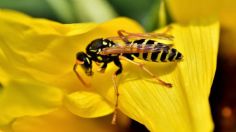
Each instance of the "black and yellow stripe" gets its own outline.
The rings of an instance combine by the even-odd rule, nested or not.
[[[130,43],[133,47],[140,48],[138,47],[143,48],[147,47],[150,48],[150,47],[156,49],[155,52],[141,53],[143,52],[137,53],[133,53],[133,55],[140,59],[148,61],[159,62],[169,62],[181,60],[183,56],[181,56],[183,55],[174,48],[171,48],[169,45],[155,41],[156,40],[144,39],[138,39],[140,40],[136,40]]]

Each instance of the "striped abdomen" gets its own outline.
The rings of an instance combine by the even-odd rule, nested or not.
[[[168,62],[181,60],[183,57],[181,53],[176,50],[177,49],[170,47],[173,45],[169,45],[158,42],[153,40],[141,39],[140,40],[136,40],[131,43],[133,46],[138,48],[141,49],[141,48],[144,49],[148,50],[148,52],[142,53],[143,52],[138,53],[134,53],[133,55],[140,59],[148,61],[159,62]]]

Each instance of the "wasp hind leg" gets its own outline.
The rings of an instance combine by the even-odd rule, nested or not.
[[[168,34],[168,31],[169,33],[172,29],[172,26],[168,25],[170,26],[167,26],[163,32],[157,33],[134,33],[128,32],[124,30],[118,30],[118,32],[117,32],[120,37],[123,36],[125,36],[124,34],[126,34],[126,36],[135,36],[146,37],[153,37],[151,36],[155,37],[157,35],[163,35]]]
[[[112,120],[112,124],[116,124],[117,117],[118,105],[118,100],[119,94],[117,82],[117,75],[121,74],[122,70],[122,65],[118,57],[114,60],[115,65],[119,67],[119,68],[114,74],[113,72],[112,78],[113,84],[114,86],[116,99],[115,100],[115,106]]]
[[[125,42],[126,44],[130,42],[129,39],[131,38],[128,36],[123,34],[123,33],[121,32],[125,30],[118,30],[118,32],[117,32],[119,36],[108,37],[107,39],[112,40],[121,40]]]
[[[130,42],[127,40],[131,39],[135,39],[142,38],[146,39],[151,38],[157,38],[171,40],[173,39],[173,36],[171,35],[166,34],[173,28],[170,26],[169,26],[165,29],[166,30],[160,33],[134,33],[128,32],[124,30],[118,30],[118,32],[117,32],[120,38],[125,42]]]
[[[109,37],[106,39],[113,40],[121,40],[125,42],[125,43],[129,43],[130,42],[129,39],[140,39],[140,38],[144,39],[157,38],[169,40],[173,40],[174,37],[171,35],[167,34],[172,28],[173,27],[169,26],[165,29],[166,30],[160,33],[134,33],[128,32],[124,30],[118,30],[117,32],[118,36]]]
[[[147,69],[144,65],[144,64],[136,62],[125,57],[121,56],[118,57],[122,60],[126,60],[125,61],[129,62],[138,66],[147,73],[156,81],[160,84],[166,87],[171,88],[172,86],[172,84],[170,83],[168,83],[162,80],[157,76]]]

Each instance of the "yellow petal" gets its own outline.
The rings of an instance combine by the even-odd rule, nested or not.
[[[62,92],[59,90],[51,86],[46,85],[34,80],[28,79],[11,79],[13,80],[9,80],[9,82],[1,84],[4,86],[1,88],[0,95],[0,110],[1,108],[0,117],[0,125],[5,125],[9,123],[15,119],[16,118],[29,115],[33,116],[40,115],[50,112],[54,110],[59,106],[61,105],[62,96]]]
[[[87,119],[79,117],[71,113],[64,108],[60,108],[60,109],[42,116],[33,116],[35,117],[29,116],[25,117],[15,120],[13,124],[12,125],[12,130],[15,132],[54,132],[52,131],[61,132],[77,132],[75,131],[82,132],[87,132],[91,131],[102,132],[110,132],[114,131],[118,128],[117,127],[113,127],[110,123],[109,124],[110,118],[91,119]]]
[[[67,96],[65,100],[65,104],[68,109],[73,113],[82,117],[89,118],[97,117],[106,115],[112,113],[114,109],[113,108],[105,99],[96,93],[89,92],[83,91],[78,91]]]
[[[167,1],[167,4],[172,17],[174,19],[178,22],[184,23],[188,23],[192,21],[193,20],[202,20],[204,18],[218,18],[220,21],[222,29],[223,28],[229,28],[221,31],[225,31],[231,30],[233,26],[235,29],[236,16],[234,12],[235,12],[236,1],[234,0],[197,0],[199,1],[191,0],[179,0],[175,1],[173,0],[169,0],[171,1]],[[230,47],[229,50],[231,50]]]
[[[217,17],[220,21],[221,27],[221,32],[222,30],[220,37],[221,37],[220,41],[221,45],[221,49],[220,54],[221,54],[228,58],[232,58],[235,54],[236,45],[231,43],[236,41],[235,37],[234,37],[236,33],[236,24],[235,26],[236,20],[236,13],[235,15],[236,9],[236,1],[234,0],[202,0],[198,1],[192,0],[176,0],[178,1],[172,0],[168,0],[170,1],[167,1],[172,17],[178,22],[187,23],[195,19],[201,20],[201,18]]]
[[[175,21],[183,23],[188,23],[192,21],[193,20],[202,20],[211,18],[214,19],[219,16],[219,12],[222,5],[223,4],[221,0],[200,0],[196,1],[192,0],[179,0],[175,1],[174,0],[170,1],[167,1],[167,4],[169,8],[172,18],[176,20]]]
[[[42,19],[34,19],[30,17],[13,11],[5,10],[1,10],[0,15],[0,27],[2,32],[0,34],[1,38],[0,38],[1,60],[0,65],[6,73],[4,76],[10,78],[10,79],[18,77],[22,78],[27,77],[35,79],[49,86],[54,86],[59,88],[63,88],[66,93],[73,92],[83,87],[76,77],[72,70],[75,59],[75,54],[79,51],[84,51],[86,47],[93,39],[117,35],[117,30],[124,29],[129,31],[140,32],[144,30],[134,21],[126,18],[120,18],[109,21],[99,25],[90,23],[86,24],[70,24],[66,25]],[[92,116],[99,116],[107,114],[111,112],[110,106],[103,101],[99,107],[103,109],[98,112],[94,110],[95,113],[83,113],[81,114]],[[71,109],[76,109],[81,107],[81,102],[75,102],[75,106],[68,104]],[[97,99],[103,100],[98,94],[93,96]],[[92,103],[91,108],[97,108],[97,104]],[[82,106],[87,101],[83,99]]]
[[[130,116],[146,125],[151,131],[179,131],[183,132],[196,131],[212,131],[213,127],[210,111],[208,100],[210,90],[213,79],[216,66],[216,59],[218,46],[219,28],[219,24],[218,22],[207,25],[193,25],[185,27],[177,25],[173,25],[173,34],[175,37],[175,47],[184,54],[184,60],[178,64],[176,67],[166,65],[169,69],[156,67],[156,74],[159,74],[162,79],[173,84],[173,89],[168,89],[142,80],[138,81],[127,82],[126,84],[119,86],[122,88],[121,93],[120,105],[122,110]],[[154,63],[150,68],[151,70],[155,72]],[[122,91],[125,87],[124,94],[125,98],[122,98]],[[161,70],[165,70],[162,73]],[[128,107],[127,104],[131,104]]]

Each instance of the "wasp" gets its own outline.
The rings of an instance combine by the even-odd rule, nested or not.
[[[114,114],[113,115],[112,124],[115,124],[116,120],[118,105],[118,96],[119,98],[118,86],[116,80],[117,75],[122,74],[122,65],[121,60],[129,62],[136,65],[148,74],[160,84],[166,87],[172,87],[172,84],[162,80],[145,67],[143,63],[135,62],[133,58],[136,58],[147,61],[158,62],[174,62],[182,60],[183,56],[179,51],[173,48],[173,44],[168,44],[162,43],[152,38],[157,38],[161,39],[172,40],[173,36],[167,34],[168,30],[162,33],[131,33],[124,30],[118,30],[118,36],[111,37],[105,38],[99,38],[92,41],[86,48],[86,52],[78,52],[76,55],[76,61],[73,69],[79,79],[83,85],[87,86],[86,82],[85,82],[77,71],[77,66],[80,65],[84,70],[87,76],[93,76],[92,65],[92,61],[97,63],[102,64],[99,71],[104,72],[107,67],[108,63],[114,62],[114,63],[118,68],[112,76],[112,80],[114,85],[116,97]],[[126,45],[121,45],[115,42],[115,40],[119,40],[123,41]]]

